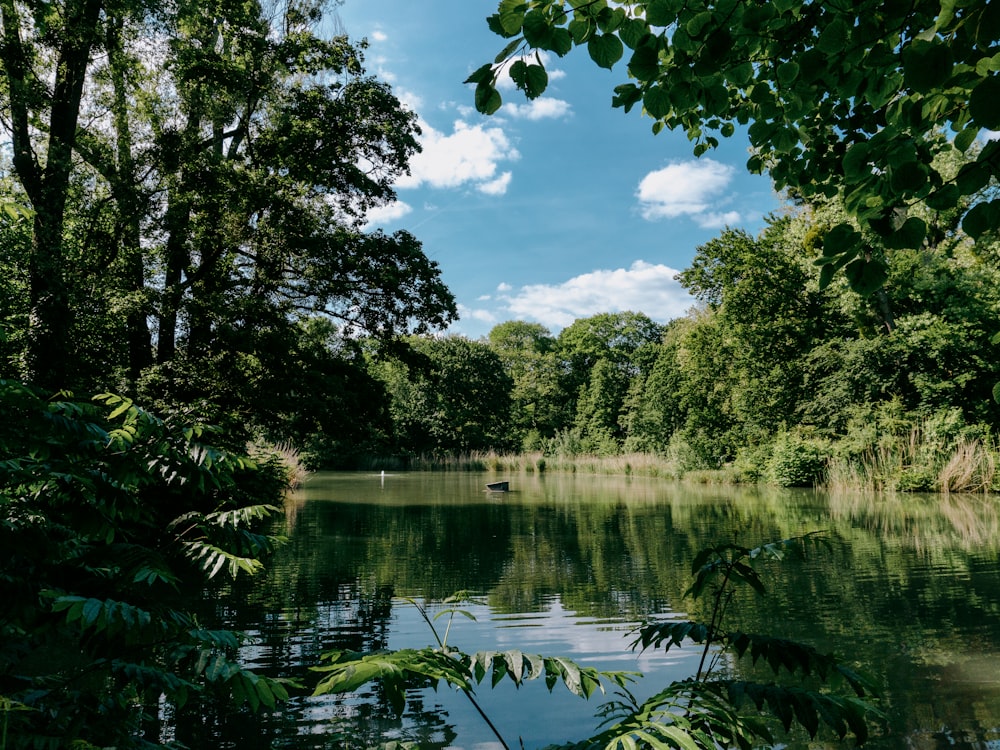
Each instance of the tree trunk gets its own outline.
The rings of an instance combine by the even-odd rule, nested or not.
[[[72,356],[71,317],[67,271],[63,243],[64,214],[72,166],[72,156],[84,83],[92,49],[97,38],[102,0],[70,0],[65,7],[65,34],[57,54],[53,92],[49,114],[49,134],[44,168],[37,160],[31,142],[29,122],[33,115],[35,80],[29,62],[31,58],[21,38],[21,20],[13,0],[0,0],[0,22],[3,26],[3,44],[0,48],[0,56],[9,94],[14,168],[35,210],[31,259],[29,263],[29,328],[27,333],[26,378],[42,387],[53,389],[70,386]]]

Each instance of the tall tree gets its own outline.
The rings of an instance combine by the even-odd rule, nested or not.
[[[85,82],[92,54],[100,41],[102,0],[66,0],[60,3],[34,2],[25,4],[4,0],[0,4],[0,22],[3,38],[0,53],[8,128],[15,172],[34,212],[32,246],[29,263],[30,312],[25,366],[30,379],[44,386],[55,387],[65,384],[72,363],[71,320],[64,229],[65,215],[73,164],[73,152]]]
[[[571,421],[574,394],[566,392],[563,387],[563,373],[556,351],[557,342],[548,329],[540,324],[521,321],[507,321],[492,328],[487,336],[490,347],[499,355],[505,371],[513,380],[511,424],[522,447],[529,450],[538,448],[542,439],[549,438]]]

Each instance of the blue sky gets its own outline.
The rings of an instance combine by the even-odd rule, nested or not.
[[[343,30],[355,39],[368,38],[367,69],[392,85],[397,96],[420,116],[423,152],[412,160],[412,175],[397,182],[398,202],[368,214],[369,225],[389,232],[405,228],[422,241],[425,253],[440,265],[443,279],[459,303],[461,319],[450,331],[478,339],[498,323],[515,319],[542,323],[554,334],[578,317],[625,310],[639,311],[662,323],[684,314],[692,301],[672,278],[689,264],[697,246],[718,235],[726,225],[759,232],[766,214],[780,207],[767,178],[746,173],[747,141],[738,135],[697,160],[683,132],[651,134],[652,121],[635,110],[627,114],[610,106],[613,87],[627,80],[623,62],[610,72],[593,66],[583,49],[546,60],[551,82],[544,96],[530,103],[513,88],[504,90],[504,108],[489,118],[474,112],[472,87],[462,83],[473,70],[492,59],[505,43],[489,31],[484,19],[496,10],[496,0],[347,0],[337,11]]]

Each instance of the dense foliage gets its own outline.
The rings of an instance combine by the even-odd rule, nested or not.
[[[0,344],[0,375],[48,388],[127,393],[156,408],[207,402],[204,418],[300,443],[322,431],[333,445],[365,442],[351,414],[377,425],[382,413],[377,388],[358,365],[362,358],[353,341],[361,333],[383,341],[404,333],[442,329],[456,316],[454,301],[415,236],[364,230],[365,211],[394,199],[393,184],[418,149],[416,116],[401,105],[388,86],[363,70],[363,45],[325,35],[324,2],[232,3],[118,4],[92,0],[69,0],[59,3],[0,3],[0,65],[7,135],[12,145],[0,200],[29,208],[30,216],[5,217],[0,244],[0,323],[8,334]]]
[[[164,713],[203,693],[223,695],[255,707],[288,696],[282,683],[243,669],[234,659],[241,636],[198,621],[189,608],[191,589],[211,579],[255,573],[280,540],[259,531],[260,522],[277,509],[258,500],[276,496],[285,482],[278,465],[258,464],[240,452],[226,449],[216,429],[180,418],[160,419],[115,395],[86,400],[64,393],[50,397],[13,381],[0,381],[0,406],[6,417],[0,427],[0,588],[5,605],[0,620],[0,700],[4,747],[129,747],[159,743]]]

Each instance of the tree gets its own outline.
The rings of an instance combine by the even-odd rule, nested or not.
[[[69,363],[71,312],[68,292],[69,278],[63,237],[66,207],[73,168],[73,154],[82,97],[92,52],[99,43],[102,0],[67,0],[54,8],[47,3],[18,4],[12,0],[0,2],[3,43],[0,47],[0,63],[7,115],[4,119],[11,139],[13,168],[33,211],[32,247],[28,265],[30,311],[26,353],[26,369],[31,380],[53,387],[64,386]]]
[[[557,341],[543,325],[521,321],[507,321],[492,328],[487,336],[490,347],[499,355],[505,371],[513,380],[511,423],[523,448],[536,449],[541,439],[551,438],[558,430],[566,426],[571,418],[573,405],[571,399],[572,395],[563,390],[562,379],[563,374],[556,352]]]
[[[510,419],[512,381],[503,368],[500,358],[487,344],[457,336],[441,338],[411,337],[407,340],[413,351],[403,357],[373,365],[374,374],[384,383],[390,397],[390,408],[397,449],[411,453],[467,453],[471,451],[509,448],[511,444]]]
[[[504,69],[529,99],[543,94],[549,80],[540,56],[528,53],[543,50],[562,56],[583,45],[596,65],[610,69],[627,55],[628,81],[615,87],[613,105],[629,111],[637,105],[654,120],[653,130],[684,130],[699,156],[745,125],[753,150],[746,167],[753,173],[768,171],[778,189],[789,189],[806,200],[840,195],[849,214],[861,224],[842,222],[827,231],[818,260],[823,287],[843,268],[852,288],[867,295],[880,288],[888,274],[885,258],[864,239],[868,231],[881,238],[888,249],[919,248],[930,236],[927,220],[909,210],[920,200],[936,211],[959,211],[965,232],[978,239],[1000,228],[1000,199],[976,200],[981,189],[1000,174],[1000,142],[990,140],[977,153],[969,149],[988,131],[1000,128],[1000,60],[995,55],[1000,32],[1000,7],[988,1],[887,3],[876,0],[837,4],[783,0],[763,4],[746,0],[629,0],[613,4],[603,0],[502,0],[488,22],[491,30],[510,41],[493,62],[479,67],[466,82],[476,84],[475,103],[480,112],[493,113],[502,105],[497,83]],[[939,158],[959,152],[975,156],[954,174]]]
[[[0,262],[13,297],[2,302],[7,338],[3,345],[6,374],[57,388],[117,390],[163,406],[206,400],[214,403],[213,422],[268,429],[272,438],[301,440],[303,420],[280,408],[330,415],[342,408],[320,400],[374,404],[360,355],[332,340],[324,353],[309,332],[315,317],[331,320],[343,335],[389,339],[402,334],[442,329],[457,316],[454,300],[417,238],[407,232],[364,231],[365,211],[395,198],[392,186],[418,148],[416,116],[400,104],[389,86],[364,72],[363,45],[322,36],[324,3],[319,0],[235,3],[224,0],[148,6],[92,1],[96,18],[77,19],[76,0],[58,3],[0,4],[6,42],[0,52],[15,170],[3,198],[21,199],[34,210],[30,233],[15,224],[4,226]],[[324,418],[322,427],[334,444],[358,437],[348,421]],[[313,374],[293,363],[341,373],[318,389]],[[88,84],[78,92],[59,82],[62,75],[84,75]]]

